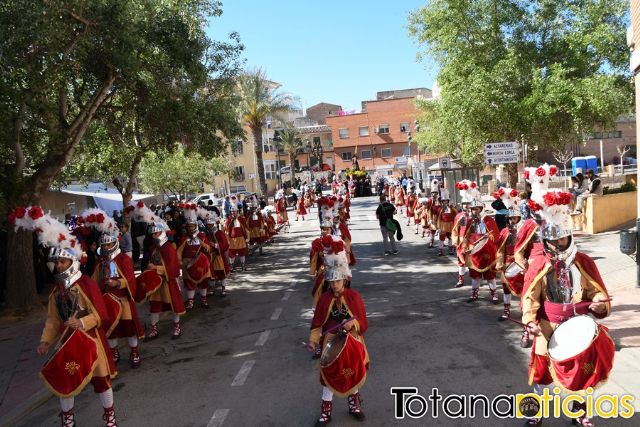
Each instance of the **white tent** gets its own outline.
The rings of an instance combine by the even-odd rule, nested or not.
[[[93,183],[86,186],[74,185],[73,184],[61,189],[62,192],[76,195],[92,197],[97,207],[110,214],[115,210],[123,211],[123,207],[122,198],[119,192],[114,188],[110,188],[106,187],[102,184],[97,184]],[[134,193],[132,196],[132,200],[146,199],[155,196],[152,194],[138,194]]]

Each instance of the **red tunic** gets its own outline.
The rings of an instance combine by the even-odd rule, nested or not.
[[[305,207],[304,198],[303,200],[302,198],[298,200],[297,207],[297,215],[298,215],[302,216],[307,215],[307,211]]]
[[[172,244],[167,241],[160,247],[154,244],[153,252],[157,251],[160,253],[163,270],[159,270],[158,273],[163,279],[163,283],[159,289],[148,297],[152,308],[152,312],[167,311],[172,311],[177,314],[185,314],[185,308],[178,280],[180,273],[180,266],[176,250]],[[162,298],[162,290],[166,287],[169,298]],[[151,259],[155,258],[152,253]]]

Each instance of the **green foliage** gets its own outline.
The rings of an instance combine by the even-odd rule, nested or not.
[[[620,186],[621,187],[615,188],[604,187],[603,192],[604,195],[611,194],[615,194],[628,192],[632,192],[636,191],[636,186],[632,183],[625,183]]]
[[[426,48],[419,54],[432,56],[441,67],[437,80],[442,92],[439,100],[417,100],[417,106],[423,112],[419,120],[422,126],[414,140],[434,152],[445,153],[473,166],[482,163],[482,145],[488,142],[525,139],[532,148],[553,149],[578,140],[595,125],[611,126],[618,115],[630,111],[632,104],[632,90],[627,69],[627,54],[623,43],[627,24],[627,2],[623,0],[553,0],[522,1],[516,0],[432,0],[409,16],[409,34]]]
[[[237,112],[242,124],[248,126],[252,134],[256,156],[258,186],[262,194],[266,194],[266,185],[264,176],[264,165],[262,159],[262,127],[269,117],[273,118],[292,109],[295,103],[294,99],[288,94],[277,91],[279,85],[268,80],[264,71],[259,68],[244,73],[240,75],[237,88],[239,100]]]
[[[228,162],[221,158],[209,160],[197,153],[187,153],[182,147],[178,147],[174,150],[166,150],[147,154],[141,165],[140,176],[143,191],[155,194],[165,193],[178,195],[193,192],[199,192],[201,183],[212,182],[214,174],[229,172]]]
[[[351,177],[356,180],[359,179],[363,179],[367,177],[368,176],[368,172],[363,170],[353,170],[349,168],[349,169],[344,170],[347,177]]]

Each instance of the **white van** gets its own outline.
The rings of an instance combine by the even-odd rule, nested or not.
[[[206,206],[208,205],[210,200],[213,200],[213,205],[215,206],[219,206],[219,199],[215,197],[215,193],[205,193],[197,196],[192,200],[192,203],[199,204],[201,201]]]

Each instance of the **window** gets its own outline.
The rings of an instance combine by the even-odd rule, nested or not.
[[[319,145],[317,144],[321,145],[321,138],[319,137],[313,137],[313,145]]]
[[[340,139],[345,139],[349,138],[348,131],[348,129],[346,128],[340,128],[339,131],[339,135]]]
[[[352,152],[348,151],[346,152],[342,152],[342,160],[345,161],[351,161],[353,157],[353,156]]]
[[[411,148],[409,147],[404,147],[403,151],[403,155],[407,157],[409,157],[411,154]]]
[[[276,150],[273,139],[268,137],[264,139],[263,140],[263,152],[275,152]]]
[[[264,161],[265,179],[268,180],[273,180],[277,179],[277,168],[276,161]]]
[[[234,193],[245,192],[246,190],[246,186],[244,185],[240,186],[230,186],[230,193]]]
[[[402,122],[404,123],[400,123],[400,132],[404,133],[409,132],[410,128],[409,127],[409,123],[407,122]]]
[[[359,136],[361,137],[368,136],[369,134],[369,128],[365,126],[366,127],[359,127]]]
[[[378,127],[378,133],[381,134],[389,134],[389,124],[380,124]]]
[[[241,182],[241,181],[245,181],[245,174],[244,167],[242,166],[238,166],[234,168],[233,180]]]
[[[390,158],[391,156],[391,148],[383,148],[381,151],[381,157],[384,158]]]
[[[242,155],[243,153],[243,141],[241,140],[237,140],[233,142],[231,146],[232,150],[232,153],[235,155]]]
[[[370,150],[362,150],[361,153],[361,159],[365,160],[367,159],[371,159],[372,157],[372,151]]]

